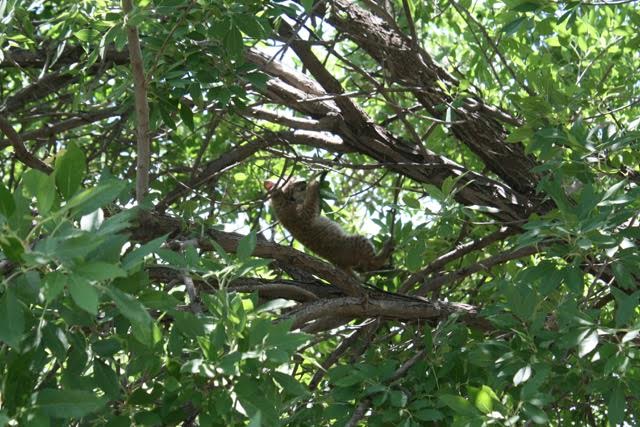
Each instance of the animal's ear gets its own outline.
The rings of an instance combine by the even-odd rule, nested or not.
[[[275,188],[276,183],[270,180],[265,180],[263,183],[265,189],[269,191],[270,191]]]

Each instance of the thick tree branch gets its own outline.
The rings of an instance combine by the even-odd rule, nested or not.
[[[338,299],[322,300],[306,304],[293,313],[295,319],[292,329],[300,328],[309,322],[329,316],[334,317],[346,317],[358,319],[380,317],[387,319],[410,321],[417,320],[438,320],[445,319],[454,314],[459,314],[462,320],[470,326],[484,330],[491,329],[489,323],[478,316],[477,310],[472,306],[466,304],[437,301],[416,301],[372,298],[343,297]]]
[[[441,117],[443,113],[440,108],[444,105],[454,109],[458,124],[453,124],[451,128],[455,136],[472,150],[486,165],[492,171],[518,192],[529,195],[534,194],[537,178],[530,170],[537,164],[525,153],[521,144],[505,143],[506,133],[499,121],[514,123],[513,118],[476,98],[468,98],[460,109],[452,107],[453,100],[439,87],[437,82],[449,87],[449,93],[456,93],[457,81],[443,69],[435,64],[432,58],[421,49],[417,51],[413,49],[407,37],[385,24],[383,19],[347,0],[332,0],[329,22],[362,48],[383,67],[389,72],[392,78],[403,84],[421,89],[412,91],[417,98],[434,117]]]
[[[278,260],[308,271],[313,274],[333,284],[349,296],[360,296],[365,293],[364,289],[355,277],[319,259],[296,250],[259,238],[252,256]],[[145,242],[166,234],[170,234],[175,237],[182,236],[187,240],[191,236],[184,236],[185,225],[178,219],[171,217],[142,211],[138,218],[138,225],[130,230],[134,240]],[[200,249],[210,251],[214,249],[210,240],[216,241],[225,251],[235,253],[239,242],[244,236],[237,233],[231,233],[213,229],[208,229],[203,232],[203,236],[197,240],[197,245]],[[200,229],[192,224],[191,229]]]
[[[424,149],[418,149],[395,137],[382,127],[377,125],[347,96],[336,96],[335,102],[341,112],[342,117],[334,131],[342,137],[346,144],[353,146],[356,150],[380,161],[390,163],[389,168],[417,181],[441,186],[448,177],[454,177],[457,181],[456,200],[466,205],[492,206],[498,209],[492,215],[506,222],[520,221],[528,217],[529,201],[510,188],[476,173],[472,172],[450,160]],[[311,51],[307,42],[295,38],[291,44],[292,48],[310,72],[328,93],[339,95],[344,92],[340,84]],[[283,36],[290,35],[291,28],[283,23],[280,31]]]
[[[76,82],[81,78],[78,73],[74,74],[58,72],[54,72],[45,75],[35,82],[19,90],[14,94],[8,97],[4,103],[2,109],[7,112],[14,112],[21,109],[28,103],[42,98],[59,90],[64,87]]]
[[[13,67],[28,68],[41,68],[46,65],[50,54],[44,50],[36,50],[36,51],[14,48],[4,52],[4,59],[0,64],[0,68],[9,68]],[[56,61],[56,65],[70,65],[78,62],[81,58],[87,54],[85,50],[82,46],[73,46],[67,45]],[[124,65],[129,63],[129,56],[127,51],[117,51],[113,46],[106,48],[104,56],[106,60],[111,62],[116,65]]]

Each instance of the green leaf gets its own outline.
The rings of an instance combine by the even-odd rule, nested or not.
[[[52,417],[61,418],[80,418],[97,411],[103,407],[107,402],[106,398],[96,396],[93,392],[81,390],[71,390],[43,389],[37,393],[35,401],[37,409]]]
[[[53,302],[64,289],[64,287],[67,282],[68,278],[63,273],[56,271],[48,273],[45,277],[44,282],[44,294],[47,304]]]
[[[160,248],[165,241],[169,234],[166,234],[148,242],[141,246],[142,247],[137,248],[125,256],[122,262],[123,267],[127,270],[130,271],[136,268],[139,264],[143,262],[146,256],[152,253],[156,253]]]
[[[100,37],[100,33],[96,30],[92,29],[81,29],[81,30],[74,32],[74,36],[80,40],[80,41],[87,42],[97,41]]]
[[[444,419],[444,414],[440,411],[436,409],[423,409],[412,413],[415,418],[421,421],[436,421]]]
[[[251,232],[242,238],[239,242],[237,247],[236,254],[240,260],[247,260],[251,255],[255,249],[257,242],[257,237],[255,231],[251,231]]]
[[[114,302],[121,313],[124,316],[132,323],[142,326],[151,326],[152,320],[147,310],[137,299],[130,295],[121,291],[112,286],[107,288],[107,293]]]
[[[53,174],[48,175],[38,170],[33,169],[26,172],[23,176],[23,181],[28,192],[36,198],[38,204],[38,208],[41,214],[47,213],[51,208],[55,199],[55,175]]]
[[[583,273],[577,266],[572,266],[562,270],[564,277],[565,282],[568,288],[573,292],[581,296],[583,291],[584,284],[583,279]]]
[[[315,0],[301,0],[301,3],[306,13],[311,13]]]
[[[519,17],[507,24],[502,28],[502,32],[504,32],[506,37],[508,37],[512,35],[518,31],[518,30],[526,20],[528,18],[524,17]]]
[[[4,235],[0,235],[0,248],[8,260],[18,263],[22,262],[21,256],[25,251],[24,247],[22,243],[19,239],[14,236]]]
[[[297,397],[301,396],[305,396],[310,394],[308,389],[290,375],[281,372],[273,371],[272,374],[273,378],[281,387],[286,393]]]
[[[89,281],[79,276],[71,275],[73,276],[69,276],[68,287],[73,301],[81,308],[91,314],[96,315],[98,310],[99,295],[97,291],[89,282]]]
[[[16,207],[14,199],[12,193],[5,187],[0,182],[0,213],[7,218],[11,216],[15,211]]]
[[[405,267],[411,271],[416,271],[423,265],[424,261],[422,245],[414,243],[414,244],[410,245],[407,250],[407,254],[405,260]]]
[[[246,34],[251,37],[258,38],[263,37],[267,31],[255,15],[245,14],[240,16],[240,19],[234,19],[234,23],[238,26],[240,30]]]
[[[526,403],[523,408],[525,413],[530,420],[537,424],[544,425],[548,425],[549,421],[547,414],[541,409],[531,404]]]
[[[604,202],[610,199],[615,193],[622,188],[627,184],[627,180],[625,179],[624,179],[608,187],[604,194],[602,198],[601,205],[604,205],[603,201]]]
[[[55,179],[57,187],[65,199],[68,200],[75,194],[81,183],[85,173],[86,167],[86,161],[84,153],[73,143],[70,143],[66,151],[56,159],[55,166]]]
[[[104,262],[98,261],[83,264],[75,268],[74,272],[92,281],[102,281],[119,277],[126,277],[127,275],[124,270],[116,265]]]
[[[448,394],[445,394],[438,396],[438,397],[441,402],[450,408],[455,412],[461,415],[471,416],[475,416],[479,414],[476,408],[466,399],[460,396]]]
[[[11,287],[8,287],[0,300],[0,340],[15,348],[19,345],[25,328],[24,309],[22,304],[16,297]]]
[[[607,405],[607,412],[609,423],[613,426],[619,425],[624,421],[624,417],[626,404],[623,386],[618,384],[610,393]]]
[[[420,209],[421,206],[419,201],[416,198],[416,197],[410,194],[405,194],[403,197],[403,201],[408,207],[416,209]]]
[[[233,25],[226,34],[224,38],[224,48],[228,51],[229,55],[237,57],[242,54],[243,46],[243,41],[241,32]]]
[[[185,104],[186,103],[181,102],[180,105],[179,113],[181,118],[185,124],[189,129],[193,131],[194,130],[194,126],[193,113],[190,107]]]
[[[185,312],[179,312],[177,311],[173,313],[175,322],[174,325],[177,330],[187,336],[193,338],[204,335],[205,331],[203,321],[191,313]]]
[[[72,198],[66,206],[67,209],[75,209],[75,216],[81,216],[90,213],[110,203],[117,198],[127,185],[127,183],[123,181],[111,180],[105,183],[102,183],[94,187],[84,190]]]
[[[624,325],[634,316],[640,297],[640,291],[637,291],[630,295],[629,295],[615,287],[611,287],[610,290],[616,300],[617,306],[615,312],[615,322],[617,327],[620,327]]]
[[[162,248],[155,251],[158,256],[164,261],[168,263],[172,268],[186,268],[187,264],[186,257],[182,254],[168,249]]]
[[[406,406],[408,399],[408,398],[407,394],[402,391],[396,390],[392,390],[389,395],[389,400],[392,406],[400,408],[402,408]]]
[[[635,280],[631,270],[624,262],[618,261],[614,262],[611,268],[613,272],[617,282],[618,286],[624,289],[635,289]]]
[[[495,393],[488,387],[483,385],[481,389],[478,392],[474,400],[474,403],[477,409],[483,413],[487,414],[493,411],[493,406]]]
[[[586,184],[580,194],[579,202],[576,208],[576,212],[580,218],[584,219],[588,217],[588,216],[601,200],[601,196],[595,192],[594,188],[592,184]]]
[[[111,399],[117,399],[120,395],[120,387],[119,378],[112,368],[97,358],[94,362],[94,376],[97,386],[105,392]]]
[[[255,414],[250,418],[250,422],[248,426],[249,427],[260,427],[263,425],[262,420],[262,412],[258,409]]]

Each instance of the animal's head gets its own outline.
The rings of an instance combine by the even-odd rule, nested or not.
[[[307,188],[307,183],[305,180],[297,178],[291,178],[288,180],[282,180],[278,182],[275,182],[271,180],[264,181],[264,187],[269,191],[272,201],[278,204],[285,205],[298,205],[303,203],[304,201]]]

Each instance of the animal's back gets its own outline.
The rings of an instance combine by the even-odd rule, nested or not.
[[[320,216],[316,216],[306,226],[294,231],[290,230],[293,236],[303,244],[314,252],[338,266],[345,268],[353,267],[357,268],[365,261],[374,256],[374,247],[365,237],[356,235],[349,235],[335,222],[325,217]]]

